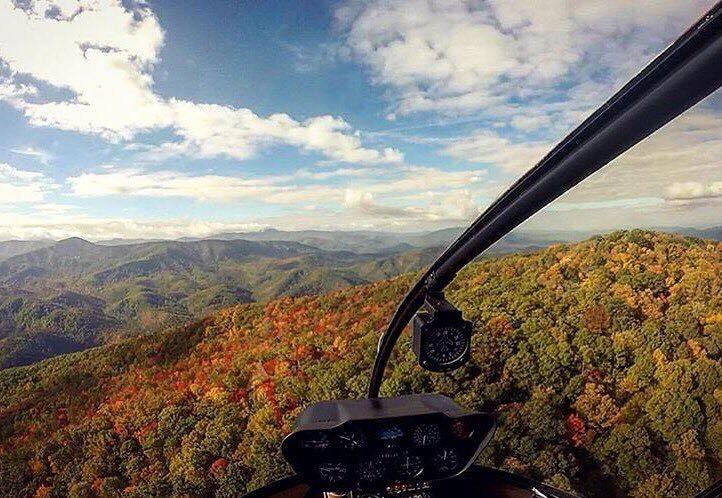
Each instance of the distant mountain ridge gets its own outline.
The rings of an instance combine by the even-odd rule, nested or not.
[[[51,240],[10,240],[6,241],[0,241],[0,262],[8,258],[21,254],[52,245],[55,242]]]
[[[347,232],[314,230],[291,232],[270,229],[258,232],[220,234],[217,238],[168,241],[126,241],[122,244],[94,243],[74,236],[57,242],[41,241],[24,243],[20,241],[0,242],[0,254],[11,255],[0,261],[0,282],[5,298],[16,298],[13,305],[1,309],[6,315],[0,338],[0,368],[27,363],[56,354],[86,348],[135,331],[153,331],[167,326],[181,324],[224,306],[279,297],[315,294],[384,279],[427,266],[461,231],[458,227],[426,233],[399,233],[364,231]],[[526,231],[517,229],[486,251],[489,255],[539,250],[551,244],[587,237],[585,232]],[[680,229],[676,230],[711,238],[722,236],[722,229]],[[74,295],[77,302],[65,298]]]
[[[223,240],[276,241],[295,242],[325,250],[344,251],[359,253],[399,252],[416,248],[439,247],[449,245],[466,227],[452,227],[428,232],[400,232],[365,230],[348,231],[342,230],[284,230],[269,228],[258,231],[238,232],[222,232],[206,237],[185,237],[175,240],[179,242],[195,242],[205,240]],[[503,248],[505,242],[513,241],[522,242],[528,247],[543,245],[553,242],[571,242],[583,240],[601,231],[549,230],[527,230],[522,228],[514,231],[496,245]],[[0,262],[10,257],[52,245],[57,242],[50,240],[13,240],[0,242]],[[683,227],[652,227],[651,230],[717,240],[722,240],[722,227],[697,228]],[[128,246],[172,242],[172,240],[154,239],[131,239],[115,238],[93,242],[101,246]]]
[[[140,330],[148,332],[172,325],[181,324],[224,306],[287,295],[312,294],[370,282],[421,268],[433,259],[439,249],[415,249],[411,251],[362,254],[346,251],[330,251],[291,241],[207,240],[146,242],[112,246],[93,243],[79,238],[68,238],[47,246],[0,261],[0,283],[9,299],[14,298],[13,305],[3,309],[7,317],[0,345],[0,368],[28,363],[56,354],[82,349]],[[77,296],[76,306],[66,298],[71,295]]]
[[[0,278],[7,283],[8,279],[25,280],[24,274],[56,276],[61,275],[82,275],[115,269],[122,273],[124,267],[138,261],[148,262],[150,268],[127,268],[128,276],[140,276],[174,266],[188,270],[193,265],[204,265],[217,264],[225,260],[237,260],[258,257],[266,257],[279,259],[317,252],[315,248],[292,242],[258,242],[242,240],[227,241],[213,240],[205,240],[189,242],[169,241],[149,242],[112,246],[97,244],[78,238],[68,238],[57,242],[50,246],[8,258],[0,264]]]

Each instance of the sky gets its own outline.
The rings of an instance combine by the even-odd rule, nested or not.
[[[467,224],[512,183],[715,3],[710,0],[543,0],[420,0],[266,1],[0,0],[0,213],[0,239],[84,237],[93,240],[116,238],[172,238],[268,228],[418,231]],[[556,230],[605,230],[611,228],[681,226],[705,227],[722,224],[722,98],[716,93],[530,219],[526,227]]]

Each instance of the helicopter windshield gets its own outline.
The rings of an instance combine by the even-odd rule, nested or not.
[[[0,496],[291,498],[719,498],[722,474],[722,89],[722,4],[709,0],[595,0],[532,2],[525,0],[349,0],[238,2],[198,0],[0,0],[0,324]]]
[[[722,265],[719,228],[722,203],[719,180],[722,169],[722,102],[718,91],[569,191],[496,243],[480,260],[467,266],[446,289],[446,296],[474,325],[470,362],[454,374],[431,374],[407,368],[409,357],[397,356],[380,394],[388,396],[416,390],[446,393],[475,409],[496,411],[500,429],[478,460],[487,468],[503,468],[585,496],[693,496],[711,486],[720,476],[718,453],[720,363],[718,310],[722,301],[719,276]],[[463,148],[486,150],[483,136],[465,140]],[[399,349],[412,349],[408,338],[403,337]]]

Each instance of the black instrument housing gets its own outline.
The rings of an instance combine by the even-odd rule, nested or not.
[[[461,312],[445,299],[443,293],[428,293],[423,308],[415,316],[413,322],[413,330],[412,347],[419,363],[424,369],[435,372],[446,372],[454,370],[462,366],[469,360],[471,348],[472,323],[463,319]],[[454,329],[458,341],[462,341],[465,346],[462,353],[449,362],[438,362],[430,352],[430,347],[435,345],[434,331],[441,328]]]
[[[390,486],[444,479],[458,475],[469,467],[488,443],[494,432],[495,424],[493,416],[483,413],[467,413],[452,400],[442,395],[423,394],[384,398],[320,402],[310,407],[301,414],[292,433],[285,438],[282,444],[283,455],[296,472],[316,488],[329,491],[370,490]],[[419,444],[414,435],[418,427],[437,427],[439,436],[432,445]],[[448,470],[434,460],[443,451],[454,452],[456,462]],[[341,438],[350,433],[357,434],[364,444],[357,447],[348,447]],[[414,476],[404,471],[410,460],[422,470],[414,470]],[[363,469],[373,468],[371,473],[378,476],[370,479]],[[333,469],[331,480],[321,469]]]

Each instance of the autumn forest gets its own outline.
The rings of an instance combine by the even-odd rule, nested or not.
[[[406,336],[398,346],[381,393],[441,392],[469,409],[495,411],[500,429],[478,463],[521,473],[590,497],[690,497],[722,475],[722,242],[644,231],[623,231],[572,244],[557,244],[533,253],[502,256],[470,264],[451,286],[446,295],[475,325],[471,363],[452,374],[427,374],[416,365]],[[416,275],[408,273],[395,278],[312,296],[284,297],[264,302],[240,304],[213,312],[203,320],[0,372],[0,495],[47,497],[237,496],[289,472],[276,449],[302,408],[312,401],[363,396],[379,333]]]

